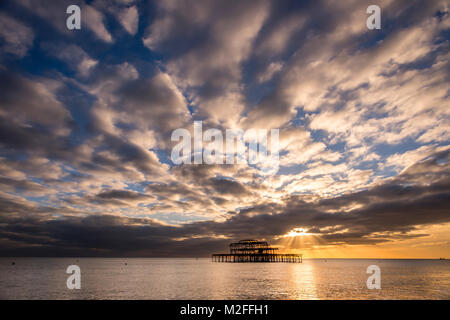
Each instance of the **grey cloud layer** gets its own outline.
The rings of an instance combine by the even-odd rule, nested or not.
[[[0,236],[11,245],[0,250],[0,254],[7,255],[13,252],[26,255],[32,252],[45,255],[57,254],[74,255],[146,255],[150,256],[171,255],[185,256],[206,255],[212,250],[224,248],[226,241],[249,237],[262,237],[274,239],[297,227],[305,228],[309,232],[321,237],[325,244],[374,244],[414,237],[423,237],[428,235],[415,232],[418,226],[450,222],[450,180],[448,179],[449,163],[441,164],[438,160],[444,158],[450,161],[448,152],[435,156],[419,166],[427,167],[427,172],[439,174],[440,178],[429,185],[411,184],[411,177],[422,176],[424,171],[418,173],[414,167],[388,183],[363,191],[314,202],[306,202],[297,196],[289,196],[283,204],[270,203],[241,210],[223,222],[205,221],[176,226],[165,225],[151,219],[118,217],[101,215],[75,216],[67,216],[63,218],[51,219],[46,208],[34,208],[13,199],[2,198],[2,203]],[[136,199],[146,197],[138,193],[113,190],[101,193],[96,197],[107,200]],[[361,204],[359,208],[348,211],[342,209],[350,204]],[[62,252],[62,247],[67,248],[67,252]],[[30,244],[37,247],[31,249]]]

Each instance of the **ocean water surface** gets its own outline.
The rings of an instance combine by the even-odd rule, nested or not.
[[[355,259],[306,259],[301,263],[214,263],[209,259],[145,258],[0,258],[0,299],[450,299],[450,260],[377,260]],[[69,265],[78,265],[81,270],[81,290],[69,290],[66,285],[67,277],[66,270]],[[381,289],[367,290],[366,280],[370,276],[366,271],[368,265],[378,265],[381,270]]]

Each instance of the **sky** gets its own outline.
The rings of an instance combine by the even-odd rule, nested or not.
[[[450,65],[450,22],[448,1],[387,0],[383,1],[333,0],[296,1],[278,0],[233,1],[186,0],[174,1],[102,0],[86,1],[14,0],[0,3],[0,256],[92,256],[205,257],[214,252],[226,252],[228,243],[242,239],[264,239],[286,251],[303,253],[306,258],[437,258],[450,256]],[[204,129],[279,129],[279,171],[267,175],[251,164],[173,164],[171,133],[180,127],[192,132],[194,121],[202,121]],[[81,7],[81,30],[68,30],[66,8],[73,3]],[[378,5],[381,9],[381,29],[367,29],[367,6]]]

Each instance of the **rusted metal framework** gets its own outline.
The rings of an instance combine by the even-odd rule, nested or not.
[[[240,241],[229,245],[230,254],[212,254],[212,261],[215,262],[281,262],[302,263],[302,254],[284,254],[276,253],[279,248],[271,247],[266,241],[250,240],[242,240]]]

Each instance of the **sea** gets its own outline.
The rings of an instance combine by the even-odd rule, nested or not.
[[[322,299],[450,299],[450,260],[326,259],[304,259],[302,263],[219,263],[202,258],[0,258],[0,299],[178,299],[266,299],[270,300],[297,299],[303,300]],[[70,265],[78,265],[80,272],[80,289],[68,289],[67,280],[71,275],[65,272]],[[380,271],[380,289],[368,289],[367,280],[372,274],[367,272],[368,267],[373,265],[378,266]]]

